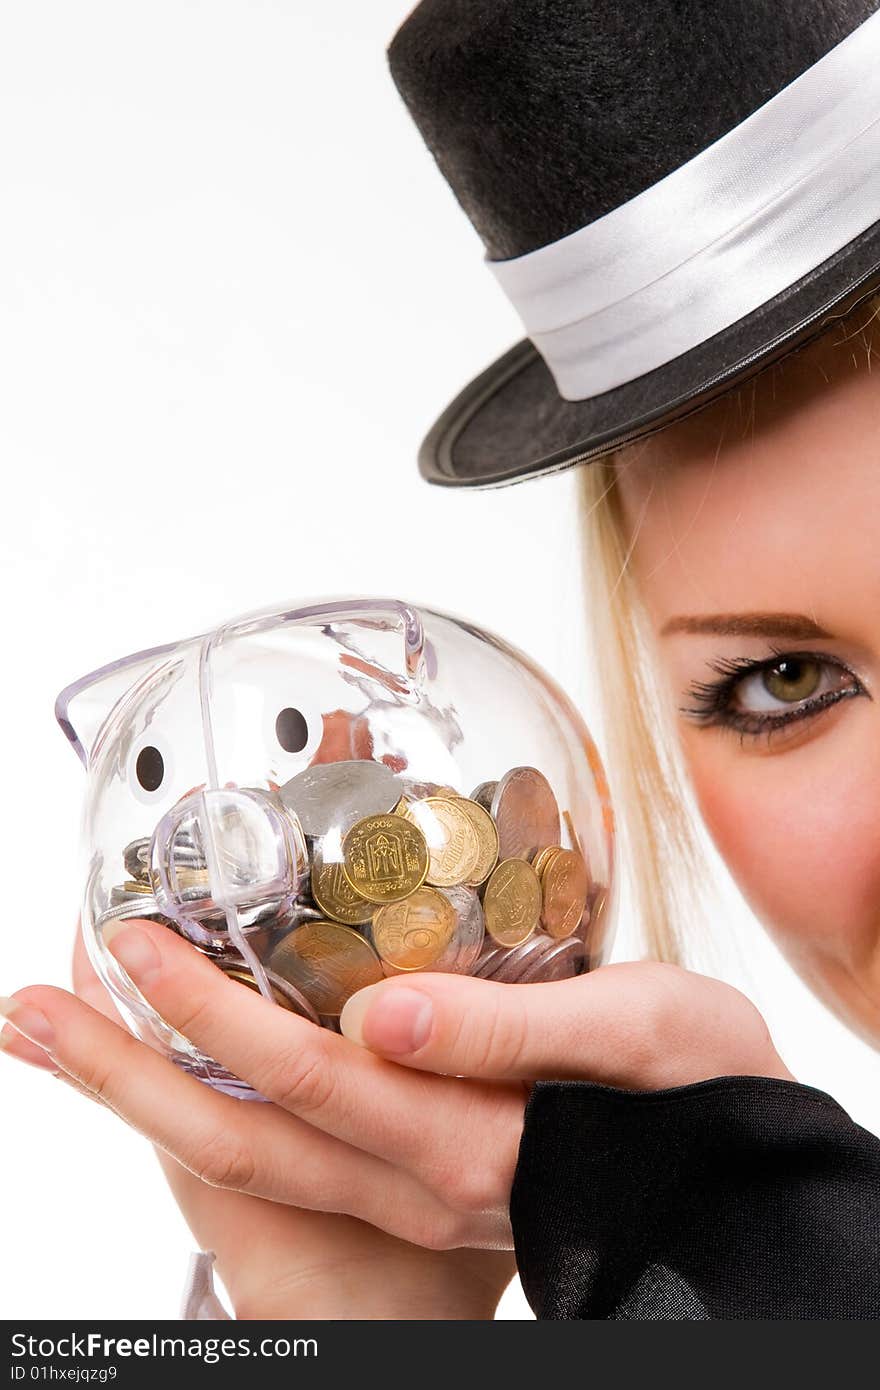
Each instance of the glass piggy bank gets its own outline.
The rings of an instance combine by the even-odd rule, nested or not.
[[[58,697],[57,718],[86,767],[84,935],[94,964],[132,1029],[198,1077],[243,1098],[252,1092],[165,1022],[133,985],[103,943],[106,924],[124,917],[150,918],[189,940],[236,983],[319,1025],[337,1029],[342,1006],[354,991],[393,974],[422,971],[460,972],[511,984],[564,979],[602,963],[608,953],[613,913],[614,830],[605,777],[588,731],[567,697],[530,659],[498,638],[459,619],[398,601],[355,598],[247,615],[200,636],[128,657],[75,682]]]

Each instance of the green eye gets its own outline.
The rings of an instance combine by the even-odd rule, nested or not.
[[[776,699],[788,703],[796,703],[809,698],[816,693],[822,681],[823,670],[819,662],[808,658],[785,658],[763,672],[763,683],[768,693]]]

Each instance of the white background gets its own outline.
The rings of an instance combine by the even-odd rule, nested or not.
[[[482,248],[418,138],[387,74],[383,47],[410,7],[402,0],[158,0],[120,5],[117,0],[31,0],[3,7],[0,22],[0,432],[4,650],[2,829],[7,893],[0,993],[37,981],[64,982],[80,886],[77,828],[84,775],[52,719],[55,692],[74,677],[122,654],[192,633],[250,607],[322,593],[391,592],[464,613],[527,648],[581,700],[587,692],[572,476],[486,494],[445,493],[420,482],[413,459],[424,428],[461,385],[520,335],[516,320],[481,263]],[[51,1079],[2,1058],[0,1315],[7,1318],[175,1317],[190,1241],[144,1143]],[[831,1091],[864,1123],[879,1128],[875,1058],[828,1017],[780,964],[732,895],[707,927],[723,943],[735,940],[788,1063],[802,1078]],[[530,1316],[516,1288],[502,1306],[507,1317]]]

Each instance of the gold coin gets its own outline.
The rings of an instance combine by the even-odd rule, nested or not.
[[[359,990],[384,978],[380,961],[369,942],[350,927],[327,921],[312,921],[300,925],[285,936],[272,952],[268,964],[272,971],[301,991],[321,1015],[339,1016],[347,999]]]
[[[545,848],[535,855],[531,862],[540,880],[550,861],[562,847],[553,845]]]
[[[311,871],[311,892],[317,906],[327,917],[348,925],[359,925],[370,921],[376,907],[363,898],[350,884],[339,861],[325,862],[318,851],[313,859]]]
[[[343,841],[343,871],[351,887],[362,897],[373,903],[381,904],[401,900],[417,889],[425,880],[429,865],[429,851],[422,831],[406,817],[390,814],[367,817],[357,822],[347,833]]]
[[[123,883],[122,888],[125,893],[144,895],[152,895],[153,891],[152,885],[149,881],[133,880],[128,880]]]
[[[486,886],[483,902],[486,929],[498,944],[506,946],[517,946],[526,940],[535,929],[540,918],[543,898],[540,882],[533,867],[525,859],[513,858],[500,862],[492,873]]]
[[[477,886],[483,883],[497,862],[498,854],[498,835],[492,816],[476,801],[466,798],[457,797],[452,799],[454,803],[467,817],[477,839],[478,853],[476,864],[467,881],[470,886]]]
[[[547,863],[542,878],[543,904],[541,918],[545,929],[554,939],[562,939],[571,935],[578,927],[586,906],[589,883],[585,861],[580,853],[573,850],[560,849]]]
[[[457,921],[456,911],[451,902],[435,888],[424,885],[403,901],[385,905],[378,909],[373,922],[372,937],[374,946],[384,961],[400,970],[415,970],[428,968],[440,958],[451,940]]]
[[[278,1006],[308,1019],[315,1024],[319,1023],[319,1015],[304,995],[287,981],[282,979],[274,972],[265,971],[266,976],[272,990],[273,1000]],[[256,980],[248,968],[241,966],[220,965],[227,977],[245,986],[258,994],[262,993]]]
[[[449,799],[435,796],[411,803],[407,811],[407,818],[416,824],[422,832],[429,848],[430,861],[426,877],[426,882],[439,887],[454,887],[468,882],[475,870],[480,854],[480,841],[468,815],[460,807],[461,798]]]

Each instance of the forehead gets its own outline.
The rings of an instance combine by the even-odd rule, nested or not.
[[[616,471],[626,537],[647,604],[660,620],[669,613],[771,608],[817,611],[855,584],[880,599],[880,358],[871,358],[865,338],[859,333],[848,340],[826,339],[712,407],[630,450],[617,460]]]

